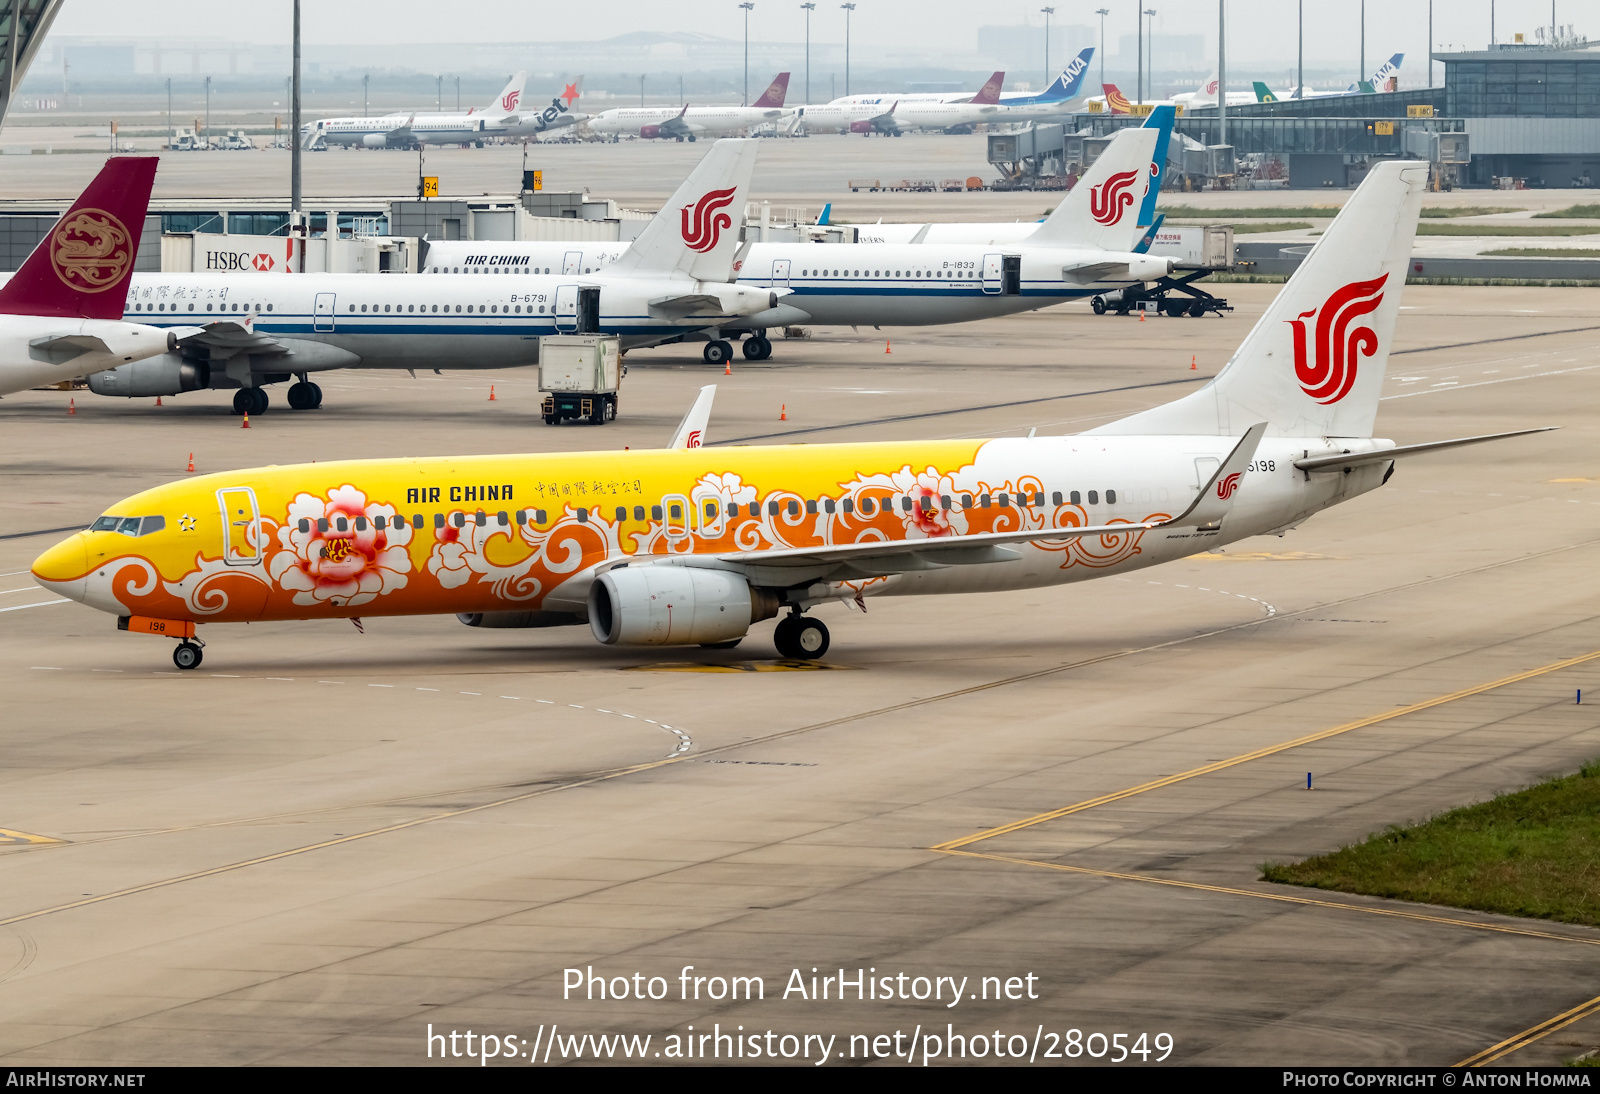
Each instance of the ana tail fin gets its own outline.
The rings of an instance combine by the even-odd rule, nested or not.
[[[1062,247],[1080,247],[1126,253],[1142,234],[1137,226],[1147,187],[1153,183],[1150,169],[1160,130],[1141,126],[1119,130],[1092,165],[1042,225],[1026,239],[1029,244]]]
[[[753,107],[770,109],[783,107],[790,77],[790,72],[781,72],[755,102],[751,104]]]
[[[0,313],[119,320],[124,317],[128,285],[138,254],[158,157],[118,157],[108,160],[101,171],[0,290]]]
[[[1215,379],[1186,397],[1088,432],[1110,434],[1233,435],[1246,423],[1266,421],[1273,436],[1367,438],[1372,433],[1428,171],[1421,162],[1385,161],[1376,165]]]
[[[731,279],[732,265],[739,240],[739,227],[760,141],[753,139],[719,139],[679,188],[619,259],[606,268],[614,273],[685,275],[699,280],[725,282]]]
[[[1058,97],[1064,100],[1077,96],[1090,65],[1090,61],[1095,51],[1093,47],[1087,47],[1064,69],[1049,93],[1052,97]]]

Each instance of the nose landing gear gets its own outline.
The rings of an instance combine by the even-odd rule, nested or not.
[[[174,648],[173,655],[174,664],[181,670],[191,670],[199,667],[203,659],[202,645],[196,640],[190,639],[181,642]]]
[[[797,660],[811,660],[821,658],[827,651],[830,644],[829,632],[821,621],[795,612],[779,622],[774,633],[774,645],[782,658]]]

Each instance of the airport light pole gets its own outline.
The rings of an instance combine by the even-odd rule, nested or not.
[[[642,109],[644,105],[645,84],[646,76],[642,73],[640,76],[640,105]]]
[[[1141,7],[1136,4],[1136,72],[1135,103],[1143,102],[1143,82],[1144,78],[1143,67],[1144,52],[1143,45],[1143,28],[1144,22]]]
[[[166,79],[167,103],[167,135],[168,139],[167,146],[170,150],[173,142],[172,120],[172,102],[171,81],[170,77]]]
[[[799,5],[805,12],[805,102],[811,103],[810,83],[809,46],[809,26],[811,14],[817,6],[813,1]]]
[[[1365,0],[1360,1],[1360,16],[1359,31],[1360,35],[1358,81],[1358,90],[1360,82],[1365,79],[1367,72],[1365,57]]]
[[[304,234],[300,229],[302,202],[302,152],[300,136],[301,122],[301,0],[294,0],[293,7],[290,140],[291,144],[291,190],[290,233],[300,236],[296,256],[298,272],[304,273]]]
[[[1433,77],[1433,63],[1432,52],[1434,43],[1433,28],[1433,0],[1428,1],[1428,85],[1431,90],[1434,86]]]
[[[744,70],[743,75],[744,83],[742,101],[742,105],[749,106],[748,93],[748,25],[749,15],[754,6],[753,2],[747,0],[738,6],[744,13]]]
[[[1303,98],[1304,94],[1303,49],[1303,8],[1304,0],[1298,0],[1298,26],[1297,35],[1298,41],[1297,64],[1297,84],[1294,98]]]
[[[205,115],[204,136],[209,144],[209,117],[211,90],[212,77],[208,75],[204,78],[205,94]]]
[[[1144,9],[1144,14],[1150,17],[1150,28],[1151,32],[1146,39],[1147,54],[1146,58],[1147,88],[1150,97],[1153,102],[1153,52],[1154,18],[1157,13],[1155,9]]]
[[[456,105],[457,112],[459,112],[461,108],[460,76],[458,74],[455,78],[457,104]]]
[[[436,109],[442,112],[442,74],[436,77]]]
[[[370,74],[364,74],[363,79],[363,118],[369,115],[369,88]]]
[[[1051,78],[1049,58],[1050,40],[1050,17],[1055,12],[1055,7],[1044,7],[1039,10],[1045,15],[1044,34],[1044,88],[1049,89]]]
[[[1100,65],[1100,81],[1102,85],[1102,94],[1104,94],[1105,54],[1105,18],[1109,13],[1109,9],[1101,8],[1095,11],[1100,17],[1100,44],[1099,53],[1101,58]]]
[[[846,63],[845,67],[846,97],[850,95],[850,17],[857,5],[853,2],[848,2],[840,5],[842,10],[846,11]]]
[[[1226,22],[1225,18],[1226,0],[1218,0],[1219,31],[1218,74],[1218,95],[1219,145],[1227,145],[1226,86]]]

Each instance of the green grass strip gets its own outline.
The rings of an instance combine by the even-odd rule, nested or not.
[[[1589,258],[1600,257],[1600,248],[1554,248],[1512,247],[1480,252],[1485,255],[1496,256],[1531,257],[1578,258]]]
[[[1357,844],[1293,864],[1267,863],[1261,875],[1267,881],[1592,926],[1600,924],[1600,761],[1591,761],[1578,772],[1477,804],[1455,809],[1418,824],[1393,825]]]
[[[1558,226],[1461,224],[1447,223],[1442,224],[1418,223],[1417,235],[1478,237],[1503,236],[1530,237],[1587,235],[1600,234],[1600,229],[1592,226]]]
[[[1536,218],[1593,218],[1600,219],[1600,204],[1577,204],[1564,209],[1540,213],[1536,214]]]

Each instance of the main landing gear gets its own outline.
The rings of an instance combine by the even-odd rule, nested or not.
[[[745,339],[742,346],[742,351],[745,358],[752,361],[768,360],[772,355],[773,349],[771,340],[762,334],[755,334]]]
[[[287,401],[290,408],[294,410],[311,410],[320,409],[322,402],[322,392],[319,386],[306,380],[302,380],[289,387],[287,394]]]
[[[826,654],[830,643],[829,631],[821,621],[801,614],[797,611],[778,622],[774,635],[774,644],[781,657],[794,660],[811,660],[819,658]]]
[[[703,359],[709,364],[724,364],[731,360],[733,349],[730,342],[720,339],[716,339],[707,343],[703,351]]]
[[[191,670],[199,667],[203,659],[202,645],[196,640],[190,639],[180,642],[173,650],[173,662],[179,670]]]
[[[265,388],[239,388],[235,393],[233,399],[233,413],[238,414],[253,414],[259,416],[267,411],[269,404],[269,398]]]

